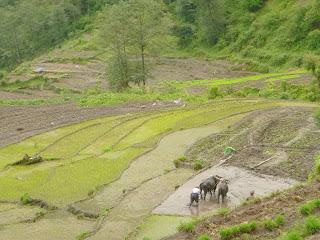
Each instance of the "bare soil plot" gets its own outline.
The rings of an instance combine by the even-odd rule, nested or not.
[[[228,164],[250,170],[251,168],[258,173],[291,178],[301,181],[305,181],[314,164],[314,156],[319,150],[320,132],[314,123],[313,114],[313,108],[303,107],[287,107],[285,108],[277,108],[255,112],[249,115],[238,124],[224,133],[213,135],[200,141],[188,150],[187,156],[190,161],[200,160],[213,165],[223,158],[223,149],[228,146],[235,148],[236,152]]]
[[[18,142],[28,137],[69,124],[76,123],[86,120],[93,119],[102,116],[109,116],[129,113],[133,113],[157,110],[158,109],[164,109],[176,106],[176,104],[167,102],[165,103],[154,105],[152,103],[140,104],[131,104],[119,106],[88,108],[81,108],[73,104],[52,105],[44,106],[0,106],[0,147],[13,143]]]

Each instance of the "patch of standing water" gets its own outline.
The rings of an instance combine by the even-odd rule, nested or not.
[[[220,121],[214,124],[198,128],[184,130],[175,132],[168,135],[163,138],[155,149],[141,156],[134,161],[127,170],[124,171],[120,178],[107,186],[93,198],[82,202],[78,204],[79,207],[87,211],[92,211],[97,213],[101,212],[104,208],[112,208],[119,203],[119,199],[125,196],[127,192],[138,187],[145,182],[162,175],[167,171],[171,171],[175,169],[173,162],[173,160],[184,155],[186,149],[200,139],[208,136],[225,128],[230,124],[240,119],[243,115],[229,118],[228,120]]]
[[[175,169],[173,160],[185,154],[185,151],[193,144],[200,139],[222,130],[240,120],[245,114],[231,117],[207,126],[175,132],[166,136],[161,140],[156,148],[148,153],[141,156],[134,161],[118,180],[108,185],[92,199],[79,203],[79,207],[86,210],[98,211],[104,208],[109,208],[110,210],[102,223],[96,230],[94,235],[88,238],[94,240],[106,239],[119,240],[125,239],[126,236],[135,230],[138,225],[142,224],[144,219],[149,216],[151,211],[168,197],[174,190],[177,185],[180,185],[189,179],[194,173],[191,169]]]
[[[285,179],[268,175],[256,174],[247,170],[236,167],[228,166],[222,166],[218,167],[213,167],[199,174],[187,182],[183,185],[165,201],[159,206],[153,210],[153,214],[176,215],[190,216],[191,215],[202,215],[217,210],[221,207],[225,207],[234,208],[249,197],[252,190],[256,191],[254,196],[259,197],[264,196],[270,193],[287,189],[298,182],[291,179]],[[190,204],[190,193],[193,188],[201,183],[205,179],[212,175],[218,175],[227,179],[230,181],[228,185],[229,189],[228,196],[224,203],[219,203],[216,197],[217,193],[211,197],[209,192],[206,199],[207,200],[200,200],[198,208],[196,205],[190,207],[186,205]]]

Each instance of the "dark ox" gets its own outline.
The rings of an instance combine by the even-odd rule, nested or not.
[[[220,200],[219,202],[220,198],[220,195],[223,203],[226,196],[227,196],[228,190],[228,183],[229,181],[225,179],[221,179],[217,186],[217,195],[218,193],[217,198],[219,204]]]
[[[215,192],[218,182],[219,184],[220,178],[220,177],[216,175],[217,176],[212,176],[202,182],[199,187],[200,187],[200,191],[201,199],[204,199],[205,201],[206,197],[206,195],[209,191],[212,197],[212,191]],[[204,192],[204,198],[203,198],[202,191]]]

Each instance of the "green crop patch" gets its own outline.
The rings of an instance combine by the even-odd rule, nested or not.
[[[227,101],[217,101],[213,104],[204,105],[200,107],[184,108],[177,110],[153,113],[101,118],[65,127],[41,134],[18,143],[0,149],[0,166],[2,170],[0,177],[0,188],[2,192],[0,200],[18,200],[24,193],[28,193],[32,198],[39,198],[55,205],[62,206],[86,198],[89,192],[113,181],[118,178],[134,159],[154,147],[163,136],[169,133],[183,129],[199,127],[216,121],[225,119],[245,112],[293,103],[274,101],[248,100],[238,101],[229,100]],[[31,155],[38,154],[45,160],[35,165],[21,166],[9,165],[21,159],[25,154]]]
[[[299,75],[305,73],[305,71],[301,70],[297,71],[294,71],[286,73],[274,73],[262,74],[237,78],[222,79],[200,80],[193,80],[181,82],[175,81],[170,81],[165,84],[170,84],[175,86],[176,88],[181,89],[185,89],[194,86],[200,86],[211,87],[223,85],[228,85],[246,82],[253,81],[258,81],[263,80],[270,81],[274,81],[286,79],[290,79],[299,77]]]

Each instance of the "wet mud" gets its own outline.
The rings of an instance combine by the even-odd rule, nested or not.
[[[231,124],[240,120],[246,114],[242,114],[204,127],[185,130],[175,132],[166,136],[161,140],[156,148],[148,153],[141,156],[133,162],[118,180],[108,185],[98,194],[93,198],[78,204],[80,208],[95,212],[99,212],[103,209],[110,209],[102,224],[98,225],[93,236],[88,239],[104,239],[107,235],[111,240],[124,239],[127,235],[134,231],[137,226],[141,224],[146,217],[150,215],[151,211],[160,204],[179,186],[188,180],[195,172],[191,169],[175,169],[173,161],[179,157],[184,155],[186,150],[193,144],[200,139],[213,133],[221,131],[226,128]]]
[[[220,131],[219,123],[200,128],[191,129],[175,132],[163,138],[155,149],[148,153],[136,159],[118,180],[108,185],[99,193],[93,198],[78,204],[79,207],[83,209],[99,213],[103,208],[111,208],[116,205],[121,197],[129,191],[138,187],[146,181],[162,175],[167,171],[170,171],[175,169],[173,161],[179,157],[183,156],[187,148],[189,147],[198,140],[211,134]],[[224,125],[221,122],[220,125]]]
[[[153,211],[154,214],[196,216],[205,214],[217,210],[222,207],[234,208],[244,201],[250,196],[250,192],[254,190],[256,197],[261,196],[261,197],[277,191],[286,189],[298,182],[291,179],[284,179],[272,176],[259,174],[259,175],[247,170],[236,167],[228,166],[222,166],[220,167],[213,167],[201,173],[190,180],[183,185],[165,201]],[[229,180],[229,190],[227,199],[222,203],[218,203],[215,193],[212,197],[208,193],[206,200],[200,200],[198,208],[196,205],[189,207],[190,199],[190,193],[193,188],[201,183],[205,179],[213,175],[218,175]]]

